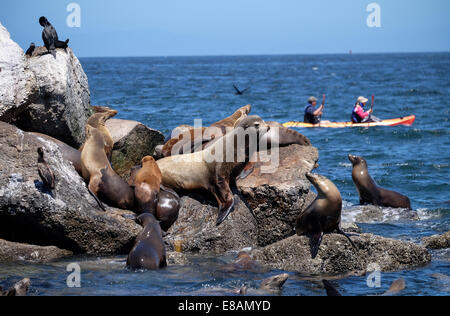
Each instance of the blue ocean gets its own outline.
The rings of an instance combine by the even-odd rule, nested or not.
[[[340,190],[344,201],[344,217],[351,218],[359,198],[351,177],[352,166],[346,157],[349,153],[366,157],[371,175],[380,186],[400,192],[410,197],[417,219],[405,218],[391,210],[389,215],[375,222],[359,224],[363,231],[392,238],[419,243],[423,237],[444,233],[450,230],[450,53],[411,54],[296,55],[288,56],[165,57],[145,58],[86,58],[80,60],[89,80],[92,104],[112,107],[119,111],[118,118],[139,121],[168,135],[172,129],[181,124],[193,124],[195,119],[202,119],[205,126],[232,114],[236,109],[247,104],[253,104],[252,112],[266,120],[282,122],[303,120],[303,111],[309,96],[314,95],[319,99],[326,93],[327,101],[323,119],[338,122],[349,120],[353,106],[358,96],[375,96],[374,114],[381,119],[397,118],[409,115],[417,115],[413,126],[331,129],[296,129],[309,138],[320,153],[318,173],[330,178]],[[32,279],[31,295],[229,295],[244,285],[256,288],[262,279],[285,271],[223,273],[219,268],[234,259],[235,253],[211,257],[191,256],[192,265],[185,266],[170,266],[165,270],[157,272],[130,272],[125,267],[125,257],[81,257],[44,265],[22,264],[0,265],[0,279],[9,284],[25,275]],[[376,295],[386,291],[394,279],[405,278],[407,288],[399,295],[450,295],[450,254],[448,250],[432,251],[433,260],[430,265],[410,270],[382,274],[381,288],[369,288],[365,277],[350,277],[332,282],[343,295]],[[286,296],[309,295],[325,295],[324,287],[310,276],[287,272],[290,276],[280,295]],[[67,264],[77,259],[82,269],[82,287],[77,289],[66,288]],[[235,95],[233,83],[242,89],[252,87],[242,96]]]

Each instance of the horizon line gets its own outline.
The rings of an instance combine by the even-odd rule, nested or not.
[[[261,53],[249,54],[207,54],[203,55],[187,54],[153,55],[145,55],[111,56],[80,56],[77,58],[154,58],[189,57],[251,57],[278,56],[313,56],[336,55],[342,55],[346,56],[351,55],[362,55],[395,54],[399,55],[400,54],[446,54],[450,53],[450,51],[409,51],[405,52],[395,51],[393,52],[367,52],[327,53],[281,53],[265,54]]]

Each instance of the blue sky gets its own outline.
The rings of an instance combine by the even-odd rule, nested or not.
[[[316,0],[312,1],[290,0],[132,0],[125,1],[110,0],[37,0],[0,1],[0,23],[6,26],[15,41],[24,48],[28,48],[30,41],[42,46],[41,29],[37,19],[44,14],[56,28],[61,39],[70,38],[71,46],[79,57],[122,56],[220,55],[348,53],[350,49],[357,53],[384,52],[421,52],[450,51],[450,0],[444,0]],[[366,21],[369,14],[365,9],[370,2],[377,2],[381,7],[381,28],[368,28]],[[69,28],[65,22],[69,14],[66,10],[67,4],[77,2],[81,8],[81,28]]]

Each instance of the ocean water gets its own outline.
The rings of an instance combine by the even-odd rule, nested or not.
[[[376,221],[359,225],[366,232],[408,241],[419,242],[423,237],[450,231],[450,122],[449,98],[450,86],[450,53],[435,54],[389,54],[288,56],[118,58],[92,58],[80,59],[89,80],[92,104],[109,106],[119,110],[118,118],[137,120],[168,135],[174,127],[183,124],[193,124],[193,119],[202,119],[205,126],[233,113],[237,108],[250,103],[253,107],[252,114],[260,115],[264,120],[275,120],[282,123],[293,120],[303,120],[303,110],[309,96],[314,95],[320,99],[323,92],[328,96],[323,120],[348,121],[356,98],[361,95],[375,95],[375,116],[385,119],[415,114],[417,118],[414,126],[332,129],[297,129],[308,137],[321,153],[317,172],[330,178],[339,188],[344,200],[343,219],[350,220],[357,218],[359,198],[351,178],[351,165],[347,158],[349,153],[364,156],[368,162],[371,175],[380,186],[398,191],[410,197],[417,219],[412,219],[395,210],[383,209],[386,216]],[[20,264],[0,265],[0,285],[9,284],[23,276],[32,277],[31,295],[231,295],[244,284],[256,288],[261,280],[284,271],[223,273],[219,268],[233,260],[235,253],[214,257],[194,256],[190,258],[193,264],[186,266],[171,266],[165,270],[156,272],[132,272],[125,269],[125,257],[111,258],[81,257],[46,265]],[[399,295],[450,295],[450,254],[448,250],[432,251],[433,260],[430,265],[410,270],[382,274],[382,288],[368,288],[365,277],[351,277],[333,282],[344,295],[375,295],[385,292],[393,280],[403,277],[408,287]],[[289,272],[290,277],[280,295],[325,295],[325,291],[314,277]],[[82,270],[82,289],[69,289],[66,285],[66,265],[71,262],[80,262]],[[233,83],[241,88],[252,87],[247,93],[241,96],[234,95]]]

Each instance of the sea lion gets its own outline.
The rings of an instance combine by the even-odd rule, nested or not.
[[[260,150],[263,145],[265,149],[269,150],[273,148],[285,147],[290,145],[297,144],[301,146],[311,146],[310,140],[305,136],[298,132],[291,129],[285,127],[281,124],[277,122],[267,122],[271,130],[263,136],[260,141]],[[255,164],[255,160],[253,156],[251,161],[246,165],[237,177],[237,178],[242,180],[249,176],[254,170]]]
[[[45,160],[44,155],[44,151],[42,147],[39,147],[37,151],[39,156],[38,159],[38,164],[37,166],[39,175],[44,185],[44,188],[52,193],[53,198],[56,198],[55,189],[55,177],[53,172]]]
[[[159,197],[158,202],[156,210],[156,218],[160,221],[160,225],[162,230],[167,232],[171,226],[175,223],[178,218],[179,212],[181,206],[180,202],[180,198],[176,192],[171,189],[162,185],[160,186]]]
[[[43,16],[39,18],[39,23],[44,29],[42,33],[42,37],[44,44],[50,54],[51,53],[56,59],[56,48],[61,48],[66,49],[68,46],[69,40],[68,38],[65,42],[59,41],[57,32],[50,22],[44,17]]]
[[[338,297],[342,296],[338,290],[328,281],[326,280],[322,280],[322,282],[325,288],[327,295],[327,296],[332,297]]]
[[[336,232],[339,234],[344,235],[350,242],[355,249],[356,247],[349,237],[340,228],[342,201],[341,194],[337,188],[330,180],[323,176],[311,173],[306,173],[306,177],[314,186],[318,192],[317,198],[298,217],[296,223],[296,231],[297,235],[302,236],[307,235],[310,239],[311,256],[315,260],[324,234]]]
[[[251,111],[251,105],[247,105],[245,106],[240,108],[234,113],[230,116],[222,120],[212,124],[208,129],[205,134],[209,137],[215,135],[217,139],[218,137],[226,135],[226,133],[230,131],[231,128],[233,128],[238,125],[240,121],[241,121],[248,116]],[[213,130],[217,128],[221,130],[223,134],[219,135]]]
[[[156,270],[167,267],[165,246],[162,238],[162,234],[160,226],[153,214],[146,213],[141,215],[137,218],[137,222],[143,226],[142,232],[137,236],[135,244],[128,256],[127,263],[127,267],[133,270]]]
[[[36,48],[35,43],[31,43],[29,48],[27,50],[25,54],[26,56],[31,57],[35,49]]]
[[[367,163],[365,159],[359,156],[349,155],[348,157],[353,166],[352,174],[352,178],[356,186],[360,199],[360,204],[372,204],[376,206],[411,209],[411,204],[409,198],[399,193],[378,187],[374,180],[370,176]]]
[[[253,259],[251,255],[248,251],[244,250],[242,250],[238,253],[237,257],[234,262],[231,263],[226,265],[219,270],[228,272],[241,271],[250,271],[254,272],[256,271],[260,272],[262,270],[259,264],[255,261]]]
[[[215,197],[219,206],[219,215],[216,224],[219,225],[223,222],[232,210],[234,205],[234,197],[229,185],[231,175],[234,169],[247,163],[249,159],[256,151],[257,144],[250,144],[250,140],[258,142],[261,137],[270,129],[264,121],[258,116],[249,116],[242,120],[233,131],[215,141],[213,145],[202,151],[179,156],[173,156],[162,159],[157,162],[162,174],[162,184],[176,190],[188,190],[205,189],[212,193]],[[242,145],[238,140],[242,140]]]
[[[158,166],[154,158],[150,156],[147,156],[142,159],[142,167],[137,173],[135,177],[134,184],[135,199],[138,213],[151,213],[156,216],[156,210],[158,202],[161,182],[162,180],[162,176]]]
[[[73,166],[79,175],[82,176],[81,156],[81,152],[78,150],[68,145],[61,141],[50,136],[38,133],[32,132],[30,134],[33,134],[32,135],[54,142],[62,153],[64,159],[72,163]]]
[[[88,119],[87,124],[99,130],[103,135],[105,139],[105,152],[109,160],[111,160],[112,151],[114,146],[114,141],[110,132],[105,124],[107,120],[117,115],[118,112],[115,110],[106,110],[106,107],[105,110],[94,114]],[[84,144],[80,149],[82,152]]]
[[[251,295],[262,295],[268,293],[275,294],[279,293],[282,289],[287,280],[288,280],[289,276],[288,274],[280,274],[282,275],[277,275],[263,280],[260,285],[257,291],[252,291]],[[243,295],[247,295],[249,290],[247,286],[242,286],[236,293],[236,294]]]
[[[31,283],[30,278],[26,278],[18,282],[11,288],[9,290],[5,291],[0,287],[0,297],[3,296],[26,296]]]
[[[105,209],[99,199],[111,206],[123,209],[129,210],[134,208],[134,190],[114,172],[106,155],[105,150],[106,143],[103,133],[97,129],[87,124],[86,127],[86,138],[81,155],[82,165],[82,174],[84,179],[89,182],[88,188],[91,193],[96,199],[102,209]]]

